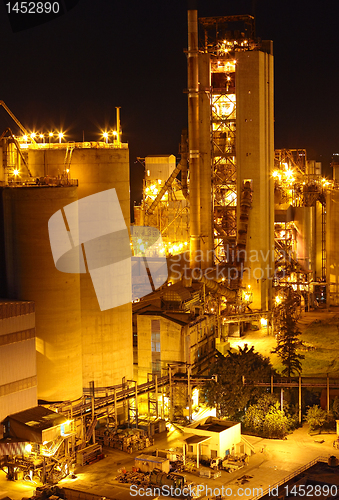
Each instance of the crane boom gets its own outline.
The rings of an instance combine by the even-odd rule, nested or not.
[[[3,106],[4,108],[10,116],[18,126],[23,133],[28,137],[29,137],[33,144],[36,145],[36,144],[35,140],[31,137],[30,138],[29,134],[27,131],[16,117],[11,111],[5,103],[4,101],[0,100],[0,106]]]

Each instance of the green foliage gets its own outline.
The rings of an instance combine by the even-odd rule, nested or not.
[[[305,358],[305,356],[297,353],[297,349],[301,347],[302,343],[299,338],[301,332],[297,326],[297,318],[295,314],[295,310],[300,302],[300,299],[292,289],[289,288],[285,290],[285,296],[283,301],[279,308],[279,313],[277,317],[279,327],[279,331],[277,335],[277,347],[271,351],[279,356],[284,367],[282,371],[283,375],[290,377],[294,374],[300,375],[302,369],[301,360]]]
[[[339,397],[336,396],[334,399],[332,409],[333,414],[335,419],[339,419]]]
[[[228,351],[228,355],[219,359],[213,366],[211,370],[211,375],[217,375],[217,382],[213,381],[206,383],[203,389],[203,395],[206,402],[210,407],[217,407],[220,416],[225,416],[231,419],[239,419],[241,414],[244,410],[251,402],[255,402],[262,393],[263,389],[255,385],[257,382],[268,381],[273,371],[269,359],[254,351],[253,346],[249,349],[246,343],[243,349],[239,347],[237,352]],[[243,376],[246,383],[244,386],[243,382]]]
[[[291,424],[289,416],[285,414],[285,412],[280,410],[280,405],[276,397],[272,394],[263,394],[258,400],[256,404],[250,406],[247,410],[244,419],[244,425],[246,429],[262,436],[270,438],[283,438],[287,434]]]
[[[265,418],[265,414],[262,410],[259,405],[250,405],[247,410],[245,414],[243,423],[246,429],[252,431],[257,434],[261,435],[263,428],[263,423]]]
[[[326,420],[324,424],[323,428],[328,431],[337,429],[336,428],[336,419],[332,410],[330,410],[326,415]]]
[[[313,405],[313,406],[308,408],[306,416],[306,421],[309,425],[311,431],[319,430],[320,433],[322,431],[321,430],[325,423],[327,419],[327,412],[321,408],[317,405]]]

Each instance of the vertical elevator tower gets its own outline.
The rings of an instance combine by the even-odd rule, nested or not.
[[[207,268],[212,264],[225,263],[234,267],[235,273],[242,277],[242,285],[250,289],[253,295],[253,309],[266,310],[270,307],[272,281],[274,270],[274,210],[272,173],[274,161],[273,114],[273,45],[271,41],[260,41],[255,38],[254,17],[247,15],[199,18],[199,44],[197,49],[194,44],[194,33],[198,31],[194,21],[198,18],[196,10],[188,10],[189,45],[188,50],[188,89],[190,186],[191,220],[191,268],[198,264],[193,260],[192,243],[194,249],[200,248],[202,268]],[[248,225],[243,223],[240,207],[241,194],[245,185],[252,187],[252,207],[250,211]],[[198,132],[196,128],[196,117],[198,117]]]

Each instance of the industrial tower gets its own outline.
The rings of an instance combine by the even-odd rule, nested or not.
[[[274,271],[274,214],[272,173],[274,158],[273,127],[273,66],[272,41],[259,42],[254,36],[254,18],[250,16],[231,16],[199,19],[202,40],[198,46],[198,18],[196,10],[188,10],[188,81],[189,153],[191,238],[191,267],[201,266],[204,270],[213,265],[226,264],[228,268],[227,278],[232,287],[229,277],[242,277],[242,285],[251,290],[254,310],[267,310],[270,306],[272,282]],[[243,216],[241,196],[245,186],[252,191],[252,205],[248,215]],[[233,285],[240,282],[233,278]],[[201,259],[195,258],[200,251]]]

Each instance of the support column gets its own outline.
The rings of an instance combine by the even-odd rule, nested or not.
[[[199,92],[198,69],[198,19],[197,10],[188,10],[188,87],[188,122],[189,144],[189,170],[190,180],[189,191],[190,213],[190,264],[191,268],[201,267],[198,257],[200,247],[200,174],[199,170],[200,166],[199,157]]]
[[[199,53],[199,152],[200,156],[199,160],[200,178],[200,232],[201,268],[205,269],[213,266],[214,258],[213,259],[214,239],[213,210],[213,205],[211,155],[211,100],[210,63],[210,54],[206,53]]]
[[[191,366],[189,365],[187,369],[188,383],[188,398],[189,416],[189,420],[191,423],[192,419],[192,397],[191,378]]]
[[[300,376],[299,377],[299,424],[303,423],[302,422],[302,380]]]

